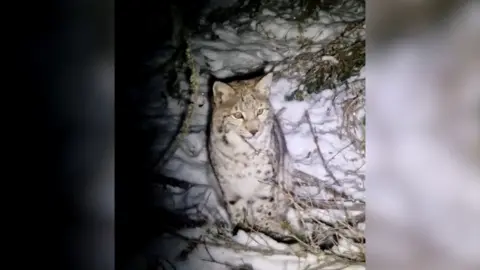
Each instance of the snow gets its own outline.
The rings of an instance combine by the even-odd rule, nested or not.
[[[241,245],[236,246],[230,249],[214,245],[198,245],[189,256],[189,260],[177,260],[174,268],[167,262],[168,258],[176,258],[187,247],[188,242],[169,235],[164,237],[159,243],[152,243],[156,247],[161,246],[170,247],[163,250],[159,251],[157,256],[161,256],[159,262],[165,269],[176,269],[180,270],[195,269],[203,269],[226,270],[238,265],[247,264],[251,265],[255,269],[308,269],[323,263],[325,269],[338,269],[343,265],[334,261],[328,256],[316,257],[310,254],[300,254],[297,256],[287,255],[292,249],[284,244],[280,244],[269,238],[263,235],[253,234],[249,235],[243,232],[240,232],[235,236],[233,245],[238,244],[248,244],[251,250],[258,250],[252,251],[242,250]],[[189,229],[178,232],[185,238],[194,239],[200,236],[202,232],[197,229]],[[341,269],[352,270],[356,270],[365,269],[362,264],[354,265],[354,264]],[[272,252],[272,248],[276,248],[276,253]]]
[[[220,25],[216,25],[212,28],[216,40],[205,40],[203,36],[192,39],[192,50],[200,52],[196,60],[200,63],[205,63],[212,75],[218,78],[223,78],[258,69],[266,63],[274,63],[307,51],[315,52],[321,49],[323,45],[337,38],[345,29],[347,22],[363,19],[363,12],[354,12],[354,6],[352,12],[348,18],[336,16],[322,11],[318,11],[317,20],[306,20],[301,23],[295,19],[291,18],[292,10],[276,10],[266,9],[253,20],[244,16],[239,16]],[[305,46],[300,41],[307,40],[312,44]],[[346,14],[344,9],[341,14]]]
[[[342,33],[349,22],[363,18],[363,13],[355,12],[356,7],[352,7],[352,11],[343,18],[338,15],[318,13],[319,20],[307,20],[300,28],[298,21],[291,17],[292,11],[262,10],[253,21],[241,14],[222,24],[217,24],[212,27],[213,34],[203,33],[191,37],[191,51],[200,71],[198,79],[201,94],[191,120],[191,130],[164,168],[162,174],[189,183],[188,188],[167,186],[167,189],[158,188],[157,204],[176,212],[185,212],[189,215],[205,215],[212,222],[226,216],[225,212],[218,204],[214,190],[216,184],[208,164],[206,148],[206,129],[210,104],[205,101],[209,88],[210,76],[220,79],[235,75],[250,73],[262,69],[266,72],[275,69],[277,75],[272,86],[270,99],[274,109],[279,115],[281,126],[285,133],[288,149],[294,159],[295,168],[315,176],[322,180],[323,184],[361,201],[365,201],[364,187],[365,163],[363,155],[357,151],[348,138],[339,134],[342,126],[343,114],[341,103],[349,96],[343,92],[348,85],[340,85],[336,90],[326,89],[301,101],[293,100],[287,102],[285,97],[300,87],[303,74],[297,71],[292,72],[291,66],[284,62],[306,52],[316,52]],[[180,238],[165,235],[154,242],[149,249],[150,253],[164,256],[164,266],[170,269],[166,261],[174,262],[176,269],[228,269],[232,266],[247,263],[255,269],[306,269],[326,265],[322,269],[336,269],[340,266],[347,267],[341,269],[365,269],[364,265],[346,265],[334,260],[334,256],[323,254],[306,254],[302,257],[287,246],[270,239],[260,246],[258,239],[266,236],[241,231],[232,239],[239,243],[239,247],[262,248],[262,252],[242,250],[220,246],[214,243],[200,245],[190,253],[185,261],[176,259],[188,243]],[[172,137],[186,107],[171,99],[168,103],[168,116],[150,122]],[[336,222],[346,219],[344,211],[312,211],[300,214],[319,217],[330,222]],[[196,227],[179,232],[189,238],[197,238],[207,233]],[[327,197],[320,188],[311,187],[301,190],[308,196]],[[165,138],[159,138],[154,152],[166,148]],[[366,78],[363,69],[359,75],[349,79],[350,83]],[[303,39],[310,39],[311,45],[304,46],[298,42]],[[318,138],[319,155],[311,127]],[[188,89],[188,83],[179,83],[182,90]],[[362,108],[356,115],[359,119],[365,114]],[[185,209],[192,205],[201,205],[200,209],[194,208]],[[337,249],[350,249],[344,243]],[[307,111],[312,123],[305,121]],[[358,225],[364,230],[365,223]],[[164,251],[158,247],[167,247]]]

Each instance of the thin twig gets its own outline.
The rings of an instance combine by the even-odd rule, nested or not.
[[[322,153],[318,142],[318,138],[315,133],[311,119],[308,111],[305,111],[305,116],[309,126],[316,148],[325,170],[330,178],[339,186],[343,186],[341,184],[335,176],[328,166],[324,157]],[[335,190],[333,190],[334,194],[338,194],[347,199],[350,199],[348,195],[343,193],[339,193]]]

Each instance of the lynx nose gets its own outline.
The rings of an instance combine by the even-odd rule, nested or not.
[[[249,130],[252,135],[254,136],[258,131],[258,129],[251,129]]]

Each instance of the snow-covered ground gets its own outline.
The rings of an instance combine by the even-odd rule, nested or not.
[[[346,102],[354,99],[360,90],[365,87],[365,69],[360,69],[358,73],[330,89],[323,89],[297,100],[287,99],[294,91],[306,88],[303,84],[308,68],[304,65],[305,59],[325,50],[328,44],[346,33],[345,39],[364,39],[364,13],[361,8],[347,3],[341,10],[328,13],[319,11],[317,20],[307,19],[300,24],[294,15],[296,10],[268,8],[263,9],[252,19],[245,14],[240,14],[221,24],[213,25],[211,31],[194,35],[191,39],[191,51],[200,72],[196,79],[199,85],[199,98],[193,101],[195,105],[190,122],[190,133],[179,143],[179,147],[164,168],[163,174],[189,183],[188,187],[169,185],[158,188],[158,204],[175,212],[188,214],[192,219],[206,217],[212,222],[221,217],[223,212],[211,187],[214,179],[209,168],[206,147],[206,130],[208,119],[209,104],[207,98],[212,78],[222,79],[235,75],[246,74],[263,69],[266,73],[273,70],[275,75],[270,98],[275,111],[280,112],[279,118],[286,137],[287,146],[297,169],[317,177],[322,181],[319,186],[328,187],[346,194],[358,203],[365,202],[365,171],[364,146],[352,140],[352,136],[362,141],[364,134],[359,123],[365,114],[363,106],[350,106],[349,111],[357,126],[350,135],[345,133]],[[154,242],[149,250],[149,254],[162,254],[163,266],[169,269],[250,269],[233,267],[246,263],[255,269],[322,269],[337,269],[341,266],[351,265],[348,269],[365,269],[361,264],[343,263],[334,256],[325,254],[308,254],[272,240],[260,240],[268,243],[259,244],[258,239],[268,238],[262,235],[240,231],[234,238],[220,245],[218,240],[207,245],[199,244],[183,259],[178,257],[190,243],[183,238],[206,240],[208,227],[181,230],[177,232],[185,237],[166,235]],[[170,99],[168,116],[150,123],[163,131],[170,130],[169,136],[173,136],[186,106]],[[314,209],[318,218],[327,222],[341,222],[347,219],[345,211]],[[335,47],[331,49],[332,55],[322,54],[322,62],[339,63],[342,59],[336,59]],[[318,189],[304,189],[305,194],[321,199],[324,194]],[[159,138],[155,151],[163,150],[167,147],[165,138]],[[181,90],[187,90],[190,86],[186,77],[180,83]],[[344,243],[335,249],[339,253],[351,247]],[[347,26],[360,21],[360,26],[350,32]],[[356,228],[361,232],[366,228],[363,220]],[[358,209],[347,214],[351,215],[361,214],[364,210]],[[174,264],[176,268],[170,268],[169,264]],[[314,136],[319,140],[316,144]]]
[[[153,249],[160,254],[158,261],[164,268],[159,269],[210,269],[214,270],[233,269],[339,269],[354,270],[365,269],[362,263],[351,263],[347,266],[336,258],[332,256],[322,255],[302,254],[292,255],[292,248],[286,245],[277,242],[263,235],[253,233],[247,234],[241,230],[233,239],[228,241],[228,245],[221,245],[217,244],[205,245],[200,244],[187,256],[182,257],[182,252],[188,248],[189,241],[179,240],[179,236],[167,235],[157,243],[152,243]],[[188,229],[180,232],[181,235],[188,238],[199,237],[204,231],[197,229]],[[249,265],[253,268],[239,268],[243,265]],[[172,267],[171,263],[175,264],[175,268]],[[164,248],[159,251],[159,247]]]

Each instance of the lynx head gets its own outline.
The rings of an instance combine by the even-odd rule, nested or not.
[[[235,132],[245,138],[251,138],[260,135],[271,123],[273,114],[269,100],[270,89],[272,81],[272,72],[263,77],[249,80],[235,81],[228,84],[217,81],[213,86],[213,100],[212,131],[220,133],[231,131]]]

